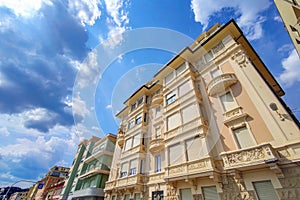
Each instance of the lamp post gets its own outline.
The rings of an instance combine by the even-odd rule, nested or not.
[[[26,182],[33,183],[37,183],[35,181],[25,180],[19,180],[15,182],[14,182],[9,188],[5,194],[2,198],[2,200],[6,200],[6,198],[11,188],[16,184],[20,182]]]

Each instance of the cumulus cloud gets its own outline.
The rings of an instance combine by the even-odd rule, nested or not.
[[[0,135],[5,136],[9,136],[10,134],[10,133],[7,128],[8,127],[0,127]]]
[[[283,59],[281,63],[284,70],[282,74],[280,74],[279,79],[280,82],[287,87],[291,87],[294,83],[299,82],[300,82],[300,72],[299,68],[300,64],[300,60],[298,55],[295,49],[289,53],[288,57]]]
[[[47,0],[33,0],[35,1],[29,0],[1,0],[0,2],[0,6],[4,6],[12,10],[16,16],[19,16],[27,18],[33,17],[36,13],[41,7],[43,3],[50,5],[52,4],[51,1]]]
[[[123,33],[130,28],[127,26],[129,22],[128,13],[125,9],[128,4],[128,2],[127,1],[119,0],[105,0],[105,2],[106,10],[109,16],[106,21],[109,30],[108,35],[108,40],[103,44],[105,45],[112,48],[123,40]]]
[[[84,27],[86,24],[92,26],[99,17],[100,19],[101,14],[101,10],[100,10],[99,6],[101,6],[101,2],[98,0],[69,0],[68,2],[69,8],[69,12],[73,14],[79,20]]]
[[[264,0],[242,1],[236,0],[228,1],[222,0],[218,1],[196,0],[191,0],[191,7],[195,16],[194,18],[196,22],[200,22],[203,26],[203,30],[206,29],[209,24],[210,20],[212,16],[225,9],[234,9],[234,15],[238,17],[237,22],[241,27],[247,36],[249,40],[253,40],[261,38],[263,33],[262,30],[262,24],[265,20],[265,17],[260,16],[261,12],[265,11],[272,3],[268,0]]]

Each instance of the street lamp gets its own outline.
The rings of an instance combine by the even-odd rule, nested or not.
[[[37,183],[35,181],[25,180],[19,180],[15,182],[9,187],[9,188],[6,193],[2,198],[2,200],[6,200],[6,198],[11,188],[16,184],[20,182],[26,182],[33,183]]]

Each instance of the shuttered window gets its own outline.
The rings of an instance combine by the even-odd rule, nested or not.
[[[190,81],[186,81],[186,82],[179,86],[178,89],[179,97],[181,97],[185,95],[186,93],[190,91],[192,87],[191,88],[191,83]]]
[[[254,182],[253,184],[257,195],[259,199],[260,200],[278,200],[278,198],[271,182],[272,181],[262,181],[258,182]]]
[[[198,109],[196,105],[197,104],[194,104],[190,105],[182,109],[182,119],[183,123],[186,123],[194,119],[198,116],[199,116]]]
[[[176,75],[178,75],[183,72],[186,68],[186,64],[184,62],[181,66],[176,69]]]
[[[130,138],[126,140],[125,145],[125,149],[123,150],[127,150],[131,148],[132,142],[132,138]]]
[[[174,77],[174,73],[173,70],[170,74],[165,77],[165,84],[168,84]]]
[[[190,188],[185,188],[187,189],[180,189],[180,193],[181,197],[182,200],[193,200],[192,193]]]
[[[134,136],[133,141],[133,147],[134,147],[140,144],[140,136],[141,138],[140,134],[138,134]]]
[[[141,200],[140,193],[135,193],[134,198],[134,200]]]
[[[137,173],[137,169],[138,161],[136,158],[134,161],[133,159],[130,163],[130,168],[129,175],[133,175]]]
[[[184,154],[182,150],[182,147],[179,142],[178,144],[174,145],[169,147],[169,161],[170,165],[174,165],[182,162],[183,160],[183,156]]]
[[[199,159],[203,156],[204,156],[204,151],[203,153],[204,148],[202,144],[201,138],[199,137],[195,137],[197,138],[190,139],[185,142],[187,154],[187,158],[189,162],[190,161],[194,160]]]
[[[222,105],[225,111],[227,111],[232,110],[232,109],[237,107],[236,103],[233,98],[233,97],[230,92],[229,92],[225,93],[226,94],[220,96],[220,99],[222,103]]]
[[[126,194],[124,198],[124,200],[130,200],[130,194]]]
[[[128,163],[124,163],[123,165],[122,163],[121,173],[120,177],[124,177],[127,176],[128,168]]]
[[[219,200],[219,198],[216,187],[215,186],[212,186],[208,187],[202,187],[202,189],[204,200]]]
[[[255,145],[255,143],[248,130],[246,126],[244,126],[237,129],[234,129],[233,132],[235,138],[239,148],[245,148],[250,147]]]
[[[179,126],[180,125],[181,125],[180,121],[180,117],[179,113],[176,113],[172,115],[167,118],[167,126],[168,130],[171,130]]]

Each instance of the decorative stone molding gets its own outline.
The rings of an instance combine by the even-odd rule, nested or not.
[[[271,145],[269,144],[263,144],[249,148],[229,152],[225,152],[221,153],[221,156],[223,160],[225,170],[230,169],[242,167],[246,167],[261,164],[267,164],[271,162],[275,162],[279,159],[274,155],[276,155]]]
[[[240,67],[245,67],[249,64],[249,60],[247,56],[244,51],[240,50],[238,51],[232,55],[231,59],[235,61]]]
[[[176,177],[181,176],[189,175],[197,173],[202,173],[213,170],[213,165],[212,158],[208,157],[208,158],[201,159],[184,163],[177,165],[170,166],[166,168],[166,177],[164,178],[168,179]]]
[[[233,109],[228,111],[223,114],[224,116],[224,124],[229,127],[234,128],[240,123],[245,123],[246,119],[249,115],[248,114],[243,112],[241,107],[237,107]]]

